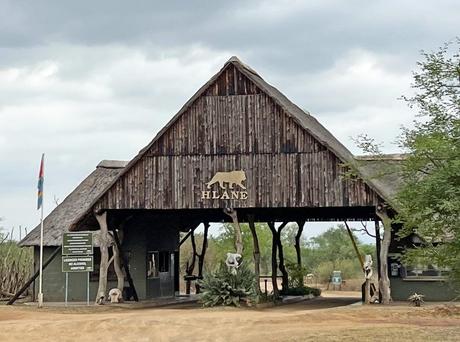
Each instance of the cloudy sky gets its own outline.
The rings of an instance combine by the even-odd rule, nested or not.
[[[20,225],[32,228],[40,219],[36,210],[36,186],[39,160],[42,152],[46,152],[45,213],[55,208],[54,199],[61,201],[103,159],[131,159],[179,109],[187,99],[233,55],[237,55],[300,106],[313,114],[353,152],[357,152],[350,138],[364,132],[385,143],[385,152],[395,152],[398,148],[393,144],[401,125],[409,125],[416,114],[396,98],[410,92],[411,71],[415,69],[420,49],[432,50],[459,35],[460,1],[237,1],[83,1],[42,1],[0,0],[0,216],[6,229]]]

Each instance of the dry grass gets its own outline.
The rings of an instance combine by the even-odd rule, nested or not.
[[[20,248],[17,243],[17,242],[8,238],[9,236],[3,236],[0,230],[0,299],[9,297],[20,289],[30,277],[32,268],[33,260],[32,252],[31,248]],[[13,236],[13,230],[9,235]]]

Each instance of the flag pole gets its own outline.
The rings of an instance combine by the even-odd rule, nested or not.
[[[41,308],[43,307],[43,253],[43,216],[44,212],[43,203],[43,192],[42,190],[41,197],[42,197],[41,204],[41,213],[40,234],[40,246],[39,267],[39,284],[38,303],[38,307]],[[43,167],[44,163],[44,152],[42,155],[41,169]]]

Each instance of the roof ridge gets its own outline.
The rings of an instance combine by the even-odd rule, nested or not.
[[[129,161],[115,160],[109,160],[103,159],[105,160],[100,161],[96,168],[123,168],[127,165]]]

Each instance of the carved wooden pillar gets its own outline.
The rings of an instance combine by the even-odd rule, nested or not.
[[[108,232],[107,217],[107,213],[106,211],[100,214],[94,214],[98,222],[100,229],[99,245],[101,258],[100,262],[99,277],[99,282],[95,304],[104,304],[105,299],[107,298],[107,274],[109,263],[109,255],[108,248],[110,243],[109,238]]]
[[[256,288],[257,294],[261,294],[260,285],[260,252],[259,245],[256,228],[254,222],[254,216],[250,215],[248,216],[249,228],[250,228],[253,240],[253,251],[255,272],[256,284]]]
[[[297,262],[299,269],[302,265],[301,254],[301,249],[300,242],[302,234],[304,227],[305,221],[297,221],[298,229],[295,239],[295,248],[296,252]]]
[[[391,293],[390,282],[388,272],[388,257],[389,249],[391,241],[391,234],[392,230],[391,223],[392,221],[388,214],[386,207],[383,205],[379,205],[377,208],[376,213],[382,221],[384,230],[383,234],[383,238],[381,242],[380,259],[380,272],[379,289],[381,294],[382,300],[382,304],[389,304],[391,300]]]
[[[231,217],[233,222],[235,234],[235,245],[236,253],[242,255],[243,251],[243,246],[241,228],[239,224],[239,223],[236,210],[230,208],[226,208],[225,210],[224,208],[224,213],[225,213]]]

